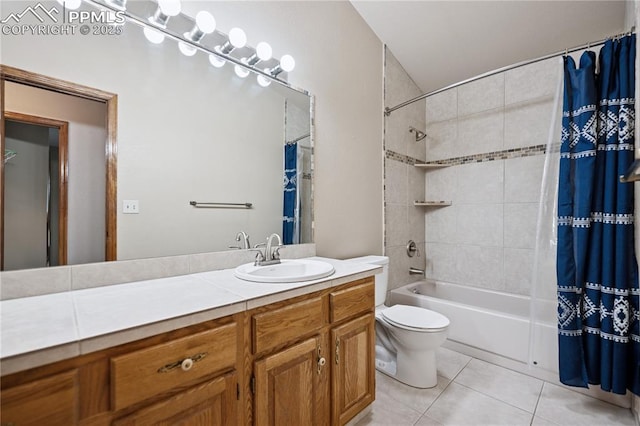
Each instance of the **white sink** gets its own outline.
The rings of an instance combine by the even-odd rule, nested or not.
[[[326,277],[332,275],[335,271],[334,267],[328,262],[304,259],[296,259],[294,260],[281,260],[280,264],[264,266],[256,266],[252,263],[243,264],[237,267],[234,273],[236,277],[247,281],[271,283],[285,283],[307,281]]]

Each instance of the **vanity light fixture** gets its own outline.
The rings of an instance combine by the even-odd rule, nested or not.
[[[170,17],[178,15],[181,10],[181,5],[180,0],[158,0],[158,6],[153,16],[149,17],[148,21],[156,27],[165,28]],[[160,44],[165,40],[165,35],[161,32],[149,26],[145,26],[143,32],[146,39],[153,44]]]
[[[184,37],[192,42],[199,43],[206,34],[213,33],[216,27],[216,22],[214,17],[208,11],[199,11],[196,16],[195,24],[191,31],[184,33]],[[196,53],[197,49],[181,41],[178,45],[180,51],[186,56],[192,56]]]
[[[271,84],[271,80],[262,75],[258,74],[257,76],[257,80],[258,84],[262,87],[267,87]],[[269,68],[265,68],[264,71],[267,73],[269,73]]]
[[[212,14],[204,10],[198,12],[194,18],[184,15],[194,25],[188,32],[183,30],[176,32],[167,27],[171,18],[182,14],[181,0],[156,0],[157,5],[152,15],[144,17],[136,16],[135,12],[126,10],[127,0],[85,0],[86,2],[99,8],[115,11],[115,9],[122,10],[127,19],[142,27],[145,36],[151,43],[158,44],[162,43],[166,37],[176,41],[180,52],[186,56],[194,56],[199,49],[208,54],[209,63],[213,66],[219,68],[230,62],[234,65],[234,73],[243,79],[253,72],[257,75],[257,81],[260,86],[265,87],[269,86],[273,80],[286,84],[284,80],[277,76],[283,72],[291,72],[295,67],[295,59],[290,55],[283,55],[279,61],[273,60],[273,51],[270,45],[262,40],[255,48],[249,47],[235,57],[230,54],[235,50],[245,48],[247,44],[247,36],[243,30],[236,27],[231,29],[227,35],[216,30],[216,20]],[[214,47],[200,42],[205,36],[216,32],[216,39],[225,38],[227,39]],[[79,7],[83,0],[56,0],[70,9]]]
[[[244,57],[239,60],[243,63],[248,66],[253,67],[261,61],[266,61],[272,58],[272,48],[268,43],[264,42],[260,42],[256,47],[255,53],[249,57]],[[249,75],[249,70],[236,64],[234,70],[237,76],[244,78]]]
[[[127,0],[105,0],[105,2],[114,7],[120,10],[125,10],[126,8],[126,6]]]
[[[75,10],[79,8],[81,4],[81,0],[57,0],[58,3],[68,10]]]
[[[244,47],[248,41],[245,33],[242,29],[235,27],[230,30],[227,41],[223,44],[214,47],[215,52],[227,56],[235,49]],[[226,62],[225,60],[220,58],[213,54],[212,53],[209,57],[210,62],[214,67],[221,68]],[[237,75],[242,78],[246,77],[249,73],[243,67],[236,65],[234,69],[236,74]]]
[[[143,33],[146,39],[150,42],[154,44],[160,44],[164,41],[165,37],[165,35],[159,31],[153,28],[144,26]]]
[[[268,73],[275,77],[282,72],[291,72],[295,67],[295,62],[294,58],[290,55],[287,54],[282,56],[278,65],[268,71]]]
[[[247,65],[251,66],[255,66],[258,62],[262,61],[266,61],[272,58],[272,48],[268,43],[264,42],[259,42],[256,47],[256,52],[251,56],[247,58],[242,58],[241,61]]]
[[[181,4],[180,0],[158,0],[158,6],[153,16],[149,17],[148,20],[153,25],[165,28],[170,17],[178,15],[181,11]]]

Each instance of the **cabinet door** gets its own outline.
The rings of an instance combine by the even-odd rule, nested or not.
[[[367,314],[336,328],[331,331],[331,340],[333,347],[332,361],[333,365],[332,384],[332,425],[343,425],[373,401],[375,396],[375,339],[374,314]]]
[[[328,424],[328,365],[323,359],[322,346],[322,340],[319,335],[255,362],[254,368],[255,382],[255,425],[281,425],[285,426],[322,425]]]
[[[8,424],[21,425],[71,425],[76,424],[78,419],[77,370],[67,372],[14,387],[3,391],[1,397],[0,421],[2,425]]]
[[[137,411],[129,416],[114,421],[113,426],[147,425],[160,426],[224,426],[236,425],[236,386],[237,380],[236,373],[232,372],[226,375],[193,387],[168,399]]]

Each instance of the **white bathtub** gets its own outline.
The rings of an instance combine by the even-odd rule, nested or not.
[[[472,348],[525,364],[529,362],[530,334],[533,330],[533,351],[531,357],[531,364],[550,372],[557,372],[557,354],[556,301],[540,301],[535,304],[535,317],[540,319],[535,322],[535,327],[531,327],[530,317],[531,301],[529,297],[436,281],[427,280],[416,282],[391,291],[390,304],[402,304],[423,307],[444,314],[450,321],[448,340]]]

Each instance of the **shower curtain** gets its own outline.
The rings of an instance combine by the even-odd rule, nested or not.
[[[282,233],[283,244],[293,244],[299,242],[299,233],[298,229],[299,223],[299,207],[298,184],[298,143],[293,143],[284,145],[284,195],[283,218],[283,229]]]
[[[608,40],[600,51],[598,65],[595,52],[583,52],[578,68],[571,57],[564,57],[565,76],[559,177],[558,181],[557,278],[560,381],[566,385],[586,387],[590,384],[599,384],[603,390],[623,394],[628,390],[640,396],[640,351],[638,270],[634,245],[634,187],[632,183],[620,183],[619,178],[628,168],[634,159],[634,116],[635,34],[617,40]]]

